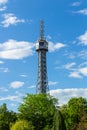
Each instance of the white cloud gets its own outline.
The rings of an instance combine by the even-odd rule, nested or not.
[[[87,59],[87,50],[85,50],[87,49],[83,50],[78,53],[78,57],[82,58],[83,59]]]
[[[87,46],[87,30],[86,32],[78,37],[77,38],[79,41],[79,43]]]
[[[83,76],[87,76],[87,65],[83,67],[79,67],[75,68],[75,71],[71,72],[70,73],[69,77],[80,78],[85,77]]]
[[[65,104],[73,97],[80,97],[87,98],[87,88],[68,88],[66,89],[60,89],[52,90],[51,89],[50,94],[59,100],[59,105],[61,105]]]
[[[53,38],[49,35],[48,34],[46,38],[49,40]]]
[[[23,74],[19,76],[23,77],[27,77],[27,75]]]
[[[5,4],[9,1],[7,0],[0,0],[0,5]]]
[[[87,15],[87,9],[81,9],[83,10],[79,10],[73,13],[75,13],[85,15]]]
[[[0,68],[0,72],[4,72],[5,73],[9,72],[9,69],[7,68]]]
[[[78,78],[82,78],[82,75],[77,71],[73,71],[75,72],[70,72],[69,77]]]
[[[21,103],[22,102],[22,98],[26,95],[24,94],[23,94],[18,91],[17,92],[16,90],[15,95],[9,95],[5,97],[3,96],[4,97],[0,97],[0,101],[11,101],[11,104],[10,105],[15,103],[12,102],[14,102],[18,103],[16,102]]]
[[[4,100],[14,101],[18,101],[18,98],[20,97],[16,96],[9,96],[5,97],[0,97],[0,101],[6,101]]]
[[[7,4],[8,0],[0,0],[0,12],[4,11],[8,8],[7,7],[5,4]]]
[[[83,76],[87,76],[87,67],[82,67],[84,68],[80,68],[79,71]]]
[[[66,63],[68,64],[64,65],[64,69],[65,68],[69,70],[70,69],[71,70],[74,65],[75,67],[76,63],[74,62],[70,63]]]
[[[81,2],[75,2],[70,5],[72,6],[76,6],[74,7],[79,6],[81,5]]]
[[[49,41],[49,51],[52,52],[53,52],[60,49],[67,46],[65,45],[67,44],[59,43],[54,44],[53,42]]]
[[[0,58],[7,59],[21,59],[28,56],[33,55],[33,51],[32,48],[34,47],[33,43],[31,43],[24,41],[18,41],[11,39],[9,39],[9,40],[5,42],[0,44]]]
[[[15,95],[9,95],[5,97],[0,97],[0,101],[11,101],[11,104],[10,105],[15,103],[12,102],[14,102],[18,103],[16,102],[21,103],[22,102],[22,98],[26,95],[24,94],[23,94],[18,91],[16,91]]]
[[[35,88],[36,86],[37,85],[32,85],[27,88]]]
[[[19,23],[24,23],[26,21],[24,19],[20,19],[15,16],[14,14],[10,13],[6,14],[3,14],[3,17],[4,19],[1,23],[3,27],[9,27],[11,25],[17,25]]]
[[[87,62],[84,62],[80,64],[79,67],[79,68],[83,68],[87,66]]]
[[[24,82],[18,81],[13,81],[15,82],[11,82],[10,85],[11,88],[17,89],[23,86],[24,84]]]
[[[1,7],[0,8],[0,12],[4,11],[8,8],[5,6]]]
[[[0,64],[4,64],[4,62],[2,61],[0,61]]]
[[[82,78],[82,76],[80,74],[78,66],[77,68],[75,67],[76,63],[74,62],[70,62],[72,63],[68,63],[65,65],[63,65],[63,68],[69,70],[70,71],[69,74],[70,72],[69,77],[78,78]]]
[[[70,63],[65,64],[67,65],[63,65],[63,68],[69,70],[69,76],[68,74],[69,77],[78,78],[84,78],[82,77],[87,76],[87,62],[84,62],[79,65],[78,65],[74,62]],[[76,65],[76,66],[75,67],[75,65]]]
[[[49,83],[49,86],[53,85],[57,85],[59,83],[57,82],[49,81],[48,85]]]

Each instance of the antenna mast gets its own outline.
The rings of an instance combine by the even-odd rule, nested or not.
[[[43,40],[44,40],[44,22],[41,18],[40,23],[40,39]]]

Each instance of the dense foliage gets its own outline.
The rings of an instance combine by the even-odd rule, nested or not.
[[[52,130],[66,130],[66,126],[65,125],[64,119],[60,111],[58,110],[56,110],[54,116],[53,125]]]
[[[58,105],[58,100],[49,95],[43,94],[32,94],[34,95],[27,94],[26,98],[25,96],[22,103],[22,105],[21,103],[18,109],[18,113],[13,112],[8,110],[6,105],[5,103],[0,106],[0,130],[87,130],[87,100],[81,97],[77,98],[71,98],[68,103],[60,107]]]
[[[34,126],[35,130],[41,130],[47,126],[47,124],[50,128],[50,130],[53,124],[53,118],[55,111],[56,108],[55,107],[56,103],[57,105],[57,101],[56,99],[51,97],[50,95],[42,94],[36,95],[38,94],[32,95],[28,94],[24,99],[24,102],[20,105],[19,110],[19,118],[21,119],[25,119],[29,121],[33,121],[32,122]]]
[[[16,113],[12,111],[8,111],[6,104],[4,102],[4,104],[0,106],[0,130],[9,130],[10,129],[10,125],[14,122],[16,121],[17,117]]]
[[[87,130],[87,100],[81,97],[77,98],[74,98],[70,99],[70,100],[67,105],[63,105],[61,108],[61,112],[63,116],[66,123],[67,129],[68,130],[80,130],[81,126],[83,129],[84,130],[85,130],[85,127]]]

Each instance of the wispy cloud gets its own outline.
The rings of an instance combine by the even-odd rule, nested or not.
[[[0,0],[0,12],[5,11],[7,8],[6,4],[8,3],[8,0]]]
[[[53,42],[49,41],[49,51],[52,52],[53,52],[62,48],[66,47],[66,44],[60,43],[58,43],[54,44]]]
[[[87,66],[85,67],[83,67],[79,69],[79,74],[80,72],[83,76],[87,76]]]
[[[59,100],[59,105],[61,105],[65,104],[73,97],[80,97],[87,98],[87,88],[68,88],[64,89],[60,89],[52,90],[51,89],[50,94],[55,97]]]
[[[0,101],[6,101],[4,100],[14,101],[18,101],[19,96],[9,96],[5,97],[0,97]]]
[[[49,35],[48,34],[46,38],[49,40],[51,40],[53,38]]]
[[[79,47],[79,51],[76,51],[74,50],[74,51],[71,49],[69,51],[67,51],[64,53],[64,56],[66,56],[67,58],[74,60],[74,59],[76,59],[76,58],[84,59],[85,60],[87,59],[87,49],[86,46],[87,46],[87,30],[82,34],[76,37],[76,39],[74,40],[74,43],[72,42],[73,45],[77,44],[77,46],[81,46]],[[81,48],[81,47],[83,47]],[[72,51],[71,50],[72,50]]]
[[[49,86],[53,85],[51,86],[56,85],[59,83],[57,82],[49,81],[48,84]]]
[[[0,0],[0,5],[5,4],[9,1],[7,0]]]
[[[63,65],[64,68],[68,70],[69,70],[69,75],[67,76],[74,78],[84,78],[82,77],[87,76],[87,62],[85,62],[83,63],[79,65],[78,65],[75,63],[69,63],[65,65]]]
[[[68,64],[64,65],[64,68],[68,69],[69,71],[69,69],[72,70],[72,67],[76,65],[76,63],[74,62],[70,63],[66,63]]]
[[[27,75],[23,74],[19,75],[22,77],[27,77]]]
[[[35,86],[37,85],[32,85],[27,88],[31,88],[29,89],[34,88],[37,87]]]
[[[76,38],[79,40],[79,43],[87,46],[87,31],[85,31],[85,33]]]
[[[4,62],[2,61],[0,61],[0,64],[4,64]]]
[[[75,58],[80,58],[86,60],[87,59],[87,48],[86,47],[87,46],[87,30],[82,34],[76,37],[76,39],[74,40],[74,43],[72,42],[72,44],[74,44],[74,45],[77,44],[78,46],[80,46],[79,48],[80,49],[79,51],[76,51],[74,50],[74,51],[67,51],[64,53],[64,56],[68,57],[70,59],[74,60]],[[80,47],[82,46],[83,48]],[[81,49],[80,48],[81,48]]]
[[[10,104],[9,105],[14,104],[15,101],[17,106],[17,103],[21,103],[22,101],[23,96],[25,96],[25,94],[23,94],[18,91],[16,91],[15,95],[2,96],[0,96],[0,101],[2,101],[7,102],[5,101],[10,101]],[[13,106],[14,106],[15,105],[13,105]]]
[[[9,39],[9,40],[5,42],[0,44],[0,58],[5,59],[24,59],[22,58],[27,57],[33,55],[33,50],[34,44],[29,42],[23,41],[18,41],[11,39]]]
[[[1,7],[0,8],[0,12],[4,11],[8,8],[5,6]]]
[[[16,14],[10,13],[6,13],[8,14],[4,14],[2,15],[4,19],[1,23],[2,26],[5,27],[5,28],[10,26],[11,25],[17,25],[19,23],[25,23],[25,20],[24,19],[20,19],[16,16],[14,15]]]
[[[70,72],[69,77],[78,78],[82,78],[82,76],[78,70],[76,71]]]
[[[87,15],[87,9],[84,9],[76,11],[74,13],[85,15]]]
[[[82,50],[78,53],[78,57],[79,57],[86,60],[87,58],[87,50],[85,49],[86,50]]]
[[[0,68],[0,72],[6,73],[10,71],[9,70],[8,68]]]
[[[25,82],[17,81],[13,81],[15,82],[11,82],[10,85],[11,88],[16,89],[23,87],[24,83]]]
[[[76,7],[81,5],[81,2],[74,2],[70,5]]]

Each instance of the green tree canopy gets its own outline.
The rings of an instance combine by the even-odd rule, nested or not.
[[[76,129],[78,125],[81,121],[83,116],[84,116],[84,112],[86,115],[87,111],[87,100],[84,98],[80,97],[78,98],[71,98],[68,103],[67,105],[63,105],[63,108],[62,106],[61,111],[64,117],[66,123],[67,129],[68,130],[72,130]]]
[[[36,130],[42,130],[46,125],[50,125],[50,127],[52,127],[54,112],[55,114],[55,108],[56,110],[55,106],[58,102],[56,101],[58,100],[49,95],[43,94],[38,94],[38,95],[36,94],[32,95],[28,94],[26,95],[28,96],[24,97],[23,102],[19,107],[19,117],[20,119],[24,119],[30,121],[32,121],[33,125],[34,125]]]

